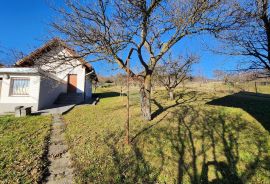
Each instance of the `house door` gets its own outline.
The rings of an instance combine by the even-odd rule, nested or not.
[[[68,77],[68,93],[76,93],[77,89],[77,75],[75,74],[69,74]]]

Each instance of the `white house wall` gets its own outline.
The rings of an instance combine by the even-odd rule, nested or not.
[[[92,96],[92,83],[89,76],[86,76],[85,85],[85,95],[86,99],[90,99]]]
[[[14,108],[21,105],[24,106],[32,106],[32,110],[39,110],[48,107],[54,103],[58,96],[62,93],[67,93],[68,79],[68,74],[77,74],[77,93],[81,93],[85,95],[86,99],[91,98],[92,94],[92,86],[91,81],[86,76],[86,69],[79,60],[75,59],[71,59],[71,55],[68,50],[62,48],[58,48],[51,51],[45,54],[39,59],[35,61],[37,68],[43,70],[44,74],[39,75],[35,74],[10,74],[10,77],[25,77],[30,79],[30,91],[28,96],[10,96],[10,79],[6,79],[3,77],[0,101],[0,112],[14,112]],[[19,70],[27,70],[20,68],[14,68],[8,69],[5,70],[13,70],[5,73],[12,72],[19,72]],[[64,61],[60,59],[63,55],[70,61]],[[59,83],[56,81],[62,81]]]
[[[85,81],[85,68],[80,61],[76,59],[72,59],[72,55],[65,49],[60,49],[60,48],[49,52],[43,56],[43,57],[36,61],[36,63],[40,63],[40,65],[41,69],[47,72],[50,72],[55,75],[61,80],[65,81],[67,84],[68,80],[68,74],[76,74],[77,76],[77,93],[84,93]]]
[[[54,104],[54,103],[58,97],[61,93],[65,93],[67,89],[66,88],[66,84],[61,81],[45,76],[41,76],[40,89],[40,91],[39,96],[40,96],[38,105],[39,109],[42,109],[47,108]]]
[[[40,88],[40,76],[36,75],[16,75],[10,74],[10,78],[8,79],[7,80],[4,76],[3,78],[1,91],[0,102],[0,112],[14,112],[15,107],[18,106],[32,106],[33,111],[38,109],[39,90]],[[30,79],[29,90],[29,95],[25,96],[11,96],[10,93],[10,86],[11,78],[28,78]]]

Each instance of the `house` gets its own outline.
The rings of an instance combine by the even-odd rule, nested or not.
[[[63,41],[57,38],[54,38],[43,46],[36,50],[26,57],[17,62],[13,67],[6,67],[0,68],[0,113],[9,112],[13,112],[16,106],[32,106],[32,111],[36,111],[52,107],[55,103],[60,104],[77,104],[91,99],[92,95],[92,82],[98,81],[93,67],[82,58]]]

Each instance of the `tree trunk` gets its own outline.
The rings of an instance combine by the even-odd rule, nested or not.
[[[256,95],[258,93],[257,84],[255,81],[255,89]]]
[[[129,132],[130,116],[130,97],[129,99],[130,95],[130,90],[129,92],[130,88],[129,79],[129,74],[128,72],[127,79],[127,113],[126,128],[125,126],[126,130],[126,144],[129,144],[130,143],[129,136]]]
[[[150,103],[151,97],[151,75],[147,75],[144,80],[144,83],[142,84],[140,89],[141,107],[142,114],[145,119],[146,120],[150,121],[152,119],[151,112],[151,101]]]
[[[171,90],[170,88],[169,93],[170,100],[174,100],[175,96],[174,98],[174,92],[172,88]]]

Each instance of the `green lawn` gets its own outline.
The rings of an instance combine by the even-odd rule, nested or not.
[[[240,108],[226,107],[226,105],[211,105],[211,102],[218,98],[223,98],[221,94],[208,94],[194,91],[178,92],[176,102],[167,100],[165,91],[157,91],[153,96],[153,113],[155,118],[150,122],[142,120],[140,111],[138,94],[134,91],[131,96],[131,130],[132,144],[128,146],[124,144],[125,104],[125,97],[119,97],[116,91],[109,88],[101,91],[101,99],[97,106],[86,105],[78,106],[63,117],[67,123],[66,136],[71,147],[71,151],[76,169],[76,183],[205,183],[270,183],[270,134],[259,121],[249,113]],[[261,116],[269,117],[270,108],[270,102]]]
[[[255,83],[256,82],[250,82],[229,84],[225,84],[222,82],[208,82],[204,83],[196,82],[190,82],[186,84],[186,88],[187,87],[198,90],[212,92],[218,92],[225,93],[223,92],[235,93],[241,91],[243,91],[256,92]],[[256,86],[257,88],[257,92],[259,93],[266,94],[270,94],[270,85],[260,85],[258,82]]]
[[[0,119],[0,183],[37,183],[41,178],[41,174],[44,169],[44,162],[43,158],[45,142],[45,139],[48,138],[51,120],[49,116],[48,117],[42,116],[36,116],[21,118],[16,118],[12,116],[2,116]]]

